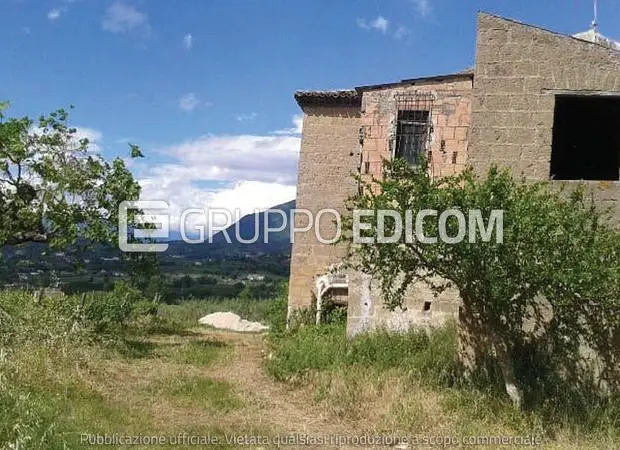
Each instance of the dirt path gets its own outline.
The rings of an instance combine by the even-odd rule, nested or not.
[[[314,392],[308,389],[291,388],[270,378],[265,370],[266,344],[264,335],[239,333],[216,330],[196,329],[184,335],[150,337],[145,343],[153,349],[152,354],[138,358],[102,360],[98,371],[100,375],[95,383],[111,405],[118,405],[127,411],[125,433],[144,434],[144,430],[156,430],[164,434],[173,434],[184,431],[197,436],[212,433],[239,436],[269,436],[281,439],[304,436],[314,439],[318,437],[353,435],[357,427],[355,423],[338,420],[320,408],[313,400]],[[240,406],[227,409],[214,409],[204,403],[206,396],[219,397],[219,392],[190,391],[182,400],[171,394],[170,386],[175,385],[183,389],[198,380],[213,381],[230,387],[236,398],[240,399]],[[202,352],[201,345],[218,348],[217,357],[211,362],[192,363],[179,357],[183,350],[193,346]],[[286,445],[286,448],[327,448],[327,445]]]
[[[219,339],[231,345],[234,350],[227,363],[207,371],[210,375],[233,383],[243,398],[249,399],[257,415],[248,419],[256,424],[265,425],[283,435],[305,434],[309,436],[338,435],[350,434],[354,424],[335,421],[319,408],[312,404],[311,393],[303,390],[289,388],[284,384],[276,382],[267,375],[264,366],[264,359],[267,355],[264,335],[250,334],[243,334],[221,331],[203,331],[205,335],[215,339]]]
[[[265,368],[268,347],[264,335],[229,332],[202,328],[189,330],[178,334],[154,336],[128,344],[130,351],[124,355],[118,353],[94,354],[92,361],[76,370],[78,376],[96,395],[77,400],[85,402],[76,417],[79,423],[88,424],[87,431],[131,435],[171,436],[186,433],[192,436],[211,436],[224,437],[228,448],[278,448],[276,439],[287,444],[279,447],[288,449],[339,448],[396,448],[391,446],[335,445],[338,438],[370,437],[366,434],[388,438],[394,434],[413,436],[489,435],[494,436],[518,434],[511,422],[494,421],[490,413],[458,404],[447,410],[442,405],[443,394],[410,385],[410,381],[388,372],[378,375],[360,373],[324,379],[310,379],[308,387],[277,382],[268,375]],[[594,445],[592,441],[572,442],[572,436],[568,434],[547,448],[616,448],[605,443]],[[228,437],[243,437],[265,438],[268,442],[257,445],[230,444]],[[303,438],[313,442],[332,437],[331,442],[313,445],[294,443]],[[178,446],[173,448],[197,448],[196,445]],[[473,413],[483,414],[482,419]]]

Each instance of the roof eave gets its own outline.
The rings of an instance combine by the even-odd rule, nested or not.
[[[355,90],[340,90],[338,91],[297,91],[295,94],[295,99],[302,110],[306,107],[319,106],[359,107],[361,107],[361,95]]]
[[[451,81],[473,79],[474,75],[473,70],[471,71],[467,71],[451,74],[440,75],[407,79],[397,82],[362,86],[356,87],[355,90],[361,93],[365,91],[377,90],[398,87],[411,86],[422,83],[435,82]]]

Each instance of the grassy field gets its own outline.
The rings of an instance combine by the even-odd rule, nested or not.
[[[237,449],[245,443],[262,448],[274,448],[279,439],[308,436],[310,445],[287,445],[291,448],[326,448],[315,440],[320,437],[395,436],[414,438],[481,436],[535,436],[546,442],[545,448],[603,449],[618,448],[620,419],[610,409],[601,414],[597,423],[585,425],[557,414],[555,423],[540,412],[516,412],[498,392],[459,385],[456,381],[453,327],[428,336],[414,333],[398,336],[381,333],[350,342],[345,339],[342,325],[337,323],[321,327],[307,326],[292,333],[276,332],[269,335],[240,334],[197,327],[197,318],[216,310],[237,312],[252,320],[276,321],[276,330],[281,329],[282,300],[258,303],[236,300],[212,303],[196,302],[161,307],[159,317],[140,317],[122,329],[95,336],[76,329],[71,320],[59,320],[59,313],[45,315],[49,305],[25,305],[28,299],[0,295],[0,325],[4,331],[16,326],[18,330],[0,340],[0,447],[5,448],[38,449],[87,448],[98,439],[116,439],[114,448],[188,448],[197,448],[198,441]],[[119,438],[142,439],[143,445],[121,445]],[[147,445],[164,438],[167,445]]]

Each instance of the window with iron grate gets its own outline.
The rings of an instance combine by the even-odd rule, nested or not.
[[[398,117],[396,138],[395,157],[399,158],[403,158],[411,164],[417,166],[420,162],[420,157],[426,150],[426,145],[429,135],[429,120],[430,112],[421,110],[403,110],[398,112]]]
[[[432,122],[431,118],[434,96],[429,93],[424,93],[417,92],[413,93],[401,94],[396,96],[397,119],[394,146],[394,157],[404,159],[412,165],[419,165],[421,161],[421,156],[427,152],[432,130]]]

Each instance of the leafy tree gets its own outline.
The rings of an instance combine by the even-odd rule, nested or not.
[[[131,252],[123,255],[123,261],[129,277],[131,286],[141,291],[147,295],[147,290],[150,297],[157,293],[157,287],[161,282],[161,276],[158,257],[156,253],[146,252]]]
[[[413,211],[414,221],[418,211],[458,209],[467,217],[469,210],[480,210],[487,225],[493,210],[503,210],[503,243],[494,236],[488,243],[478,239],[470,243],[468,236],[456,243],[425,244],[419,239],[402,239],[396,242],[350,245],[349,261],[352,266],[374,275],[380,283],[386,306],[392,310],[403,306],[407,288],[417,282],[427,283],[437,294],[450,286],[457,288],[462,300],[460,314],[460,356],[468,373],[484,367],[483,361],[492,361],[500,368],[507,392],[515,404],[522,404],[524,388],[528,388],[524,362],[547,365],[562,374],[562,380],[584,381],[583,347],[594,350],[604,365],[596,377],[603,387],[617,389],[620,369],[620,234],[604,218],[582,187],[571,190],[550,188],[547,182],[530,183],[514,179],[509,172],[491,169],[485,177],[477,177],[471,169],[460,174],[439,179],[430,178],[426,163],[413,169],[403,161],[385,162],[383,179],[367,181],[360,179],[360,194],[350,199],[349,208],[360,210],[397,210],[405,219],[407,211]],[[427,217],[423,224],[424,236],[438,237],[438,221]],[[361,235],[377,236],[379,221],[375,215],[362,221],[371,227]],[[459,233],[459,222],[452,216],[446,225],[449,237]],[[354,224],[352,217],[344,221],[346,240],[352,241]],[[387,237],[396,229],[396,221],[387,220],[385,228]]]
[[[35,121],[27,117],[19,118],[7,118],[4,113],[9,103],[1,103],[0,108],[0,245],[30,242],[43,242],[55,247],[64,247],[81,240],[89,242],[111,242],[117,238],[118,204],[125,200],[137,200],[141,189],[120,157],[108,162],[98,153],[90,149],[88,139],[79,139],[75,128],[71,128],[68,123],[68,111],[60,109]],[[140,148],[131,145],[131,157],[141,157]]]

